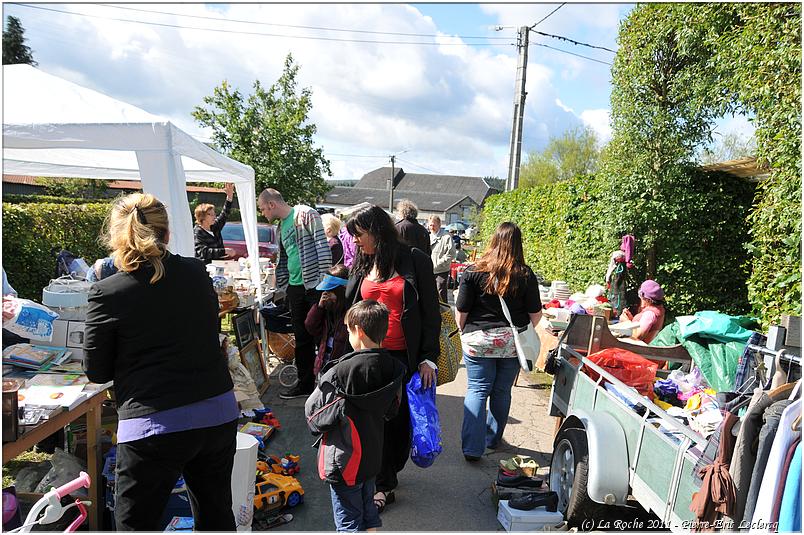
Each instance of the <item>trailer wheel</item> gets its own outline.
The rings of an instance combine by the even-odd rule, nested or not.
[[[593,527],[602,519],[607,511],[606,506],[593,501],[587,494],[588,462],[588,448],[585,429],[567,428],[561,430],[557,438],[551,462],[550,477],[550,489],[557,492],[559,500],[559,511],[563,512],[569,527]],[[589,526],[584,520],[593,520],[593,525]]]

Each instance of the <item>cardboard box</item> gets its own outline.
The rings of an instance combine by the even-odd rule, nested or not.
[[[552,530],[562,525],[564,521],[563,514],[559,512],[548,512],[545,507],[538,507],[528,511],[514,509],[509,507],[507,499],[499,501],[498,520],[506,531],[533,531]]]

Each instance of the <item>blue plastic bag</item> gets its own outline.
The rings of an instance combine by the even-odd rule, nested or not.
[[[439,417],[436,402],[436,389],[435,382],[427,389],[423,389],[420,375],[418,371],[413,374],[411,379],[406,386],[410,411],[410,417],[412,434],[411,453],[411,460],[418,466],[424,468],[431,466],[442,450]]]

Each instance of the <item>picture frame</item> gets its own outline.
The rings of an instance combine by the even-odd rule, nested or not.
[[[251,309],[240,313],[233,317],[232,324],[235,335],[238,348],[242,349],[252,342],[258,339],[258,332],[253,312]]]
[[[240,355],[241,361],[248,371],[254,381],[260,395],[262,395],[269,386],[269,379],[262,354],[260,350],[258,341],[254,340],[244,347],[240,349]]]

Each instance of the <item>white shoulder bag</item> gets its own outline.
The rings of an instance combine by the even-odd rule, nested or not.
[[[502,296],[498,295],[503,313],[513,331],[517,355],[521,366],[525,371],[529,372],[533,371],[535,363],[540,352],[540,340],[530,319],[525,330],[521,332],[513,323],[510,312]]]

